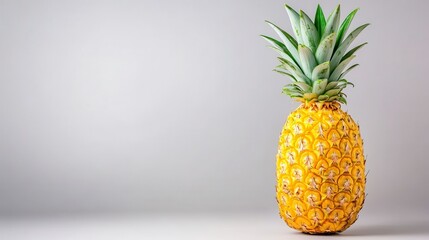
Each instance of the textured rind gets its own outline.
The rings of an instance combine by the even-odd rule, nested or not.
[[[340,232],[348,228],[357,220],[359,212],[363,205],[365,198],[365,161],[363,151],[363,142],[360,135],[359,127],[349,115],[340,109],[339,104],[314,104],[304,104],[290,114],[281,132],[277,157],[277,179],[276,194],[281,218],[291,227],[297,230],[312,234],[318,234]]]

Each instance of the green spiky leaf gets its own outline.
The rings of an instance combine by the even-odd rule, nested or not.
[[[296,63],[288,54],[284,52],[284,50],[277,48],[279,47],[271,46],[267,46],[277,52],[281,57],[286,59],[292,62],[295,62]]]
[[[266,21],[269,26],[272,27],[282,40],[285,46],[291,55],[291,56],[293,59],[297,59],[298,58],[297,47],[298,44],[294,38],[285,31],[276,25],[268,21]]]
[[[290,44],[296,49],[298,45],[297,41],[289,34],[285,31],[273,23],[269,21],[266,20],[266,23],[270,26],[272,27],[282,40],[287,47],[288,43]]]
[[[342,23],[338,31],[337,40],[336,39],[335,49],[337,49],[341,43],[352,21],[355,15],[359,9],[355,9],[350,13]]]
[[[318,95],[320,95],[325,92],[325,89],[328,82],[328,79],[320,79],[315,81],[314,80],[312,92]]]
[[[314,93],[305,93],[304,92],[303,97],[306,101],[310,101],[318,97],[318,95]]]
[[[318,98],[319,101],[325,101],[329,99],[329,96],[327,95],[319,95]]]
[[[329,61],[327,62],[323,62],[325,63],[320,64],[313,69],[312,75],[311,79],[314,81],[318,79],[325,79],[329,78],[330,70],[330,65]]]
[[[336,89],[332,89],[325,92],[324,94],[329,96],[330,97],[338,95],[341,91],[341,89],[335,88]]]
[[[291,97],[303,97],[303,93],[299,90],[289,86],[284,86],[283,89],[282,93],[289,95]]]
[[[326,21],[325,16],[321,7],[320,4],[318,4],[315,16],[315,19],[314,23],[319,33],[319,36],[322,37],[322,32],[323,34],[326,25]]]
[[[325,30],[322,36],[322,40],[323,39],[332,33],[337,31],[338,29],[339,24],[340,20],[340,5],[338,5],[328,18],[326,25]]]
[[[329,35],[322,40],[317,48],[315,56],[318,62],[320,63],[324,62],[329,61],[333,53],[335,44],[336,34],[335,32]]]
[[[325,91],[327,91],[334,88],[338,85],[339,82],[337,81],[333,81],[335,82],[329,82],[325,88]]]
[[[307,46],[303,45],[300,44],[298,47],[298,52],[301,65],[303,71],[308,78],[311,78],[312,76],[312,72],[317,63],[314,56],[312,52]]]
[[[359,66],[359,64],[355,64],[353,65],[346,70],[341,74],[339,78],[341,79],[350,71],[354,68],[358,66]]]
[[[283,64],[284,68],[290,72],[295,78],[298,81],[306,82],[308,84],[312,83],[311,82],[311,80],[307,77],[305,75],[296,65],[289,61],[285,59],[280,57],[279,59],[282,64]]]
[[[366,42],[364,43],[359,45],[355,47],[346,53],[341,60],[341,61],[349,57],[355,53],[356,51],[360,49],[368,43]]]
[[[293,75],[284,71],[279,70],[275,69],[272,70],[274,71],[281,74],[285,75],[289,77],[295,82],[297,81]]]
[[[328,100],[329,98],[329,96],[327,95],[318,95],[320,96],[316,99],[323,102],[324,101]]]
[[[286,59],[291,62],[296,63],[294,64],[298,65],[297,61],[294,58],[292,54],[283,43],[275,39],[268,36],[262,35],[261,35],[266,41],[272,45],[271,48],[272,48],[279,53],[281,57]]]
[[[288,84],[283,87],[283,89],[286,89],[292,92],[302,93],[302,90],[295,85],[294,83],[290,83],[292,84]]]
[[[342,61],[335,69],[330,76],[329,79],[330,82],[335,81],[337,81],[345,68],[346,68],[349,63],[355,56],[356,55],[353,55],[348,58]]]
[[[303,91],[306,92],[311,91],[311,86],[310,86],[307,84],[303,82],[298,82],[294,83],[294,84]]]
[[[366,43],[361,44],[349,50],[348,49],[351,44],[364,28],[370,24],[361,25],[346,36],[352,21],[358,10],[359,9],[352,10],[341,24],[340,19],[340,6],[338,5],[326,19],[320,4],[317,7],[314,22],[302,11],[298,13],[288,5],[284,5],[290,19],[295,38],[285,31],[273,23],[266,21],[276,32],[280,37],[281,41],[275,39],[267,36],[262,36],[280,56],[279,60],[281,64],[273,70],[292,79],[292,83],[284,86],[283,92],[296,100],[310,102],[317,101],[321,102],[330,101],[336,101],[347,104],[346,100],[347,96],[342,90],[349,85],[353,86],[353,83],[347,81],[344,77],[347,73],[358,65],[348,66],[354,57],[356,52],[363,47]]]
[[[302,11],[300,11],[300,23],[302,38],[303,43],[307,46],[315,53],[320,39],[319,34],[315,26],[310,18]]]
[[[338,49],[335,50],[334,54],[331,59],[331,68],[334,68],[339,64],[347,49],[353,41],[359,34],[362,30],[366,28],[369,24],[365,24],[357,28],[352,32],[351,32],[345,40],[339,45]]]
[[[283,43],[271,37],[264,35],[259,35],[263,38],[275,48],[280,50],[282,51],[291,57],[292,57],[291,53],[289,51]]]
[[[296,37],[297,42],[301,44],[303,43],[302,40],[300,26],[300,18],[298,13],[292,8],[289,5],[285,4],[285,8],[288,14],[294,33],[294,34]]]
[[[342,79],[338,81],[338,84],[336,88],[342,88],[342,89],[346,87],[348,85],[352,85],[350,86],[354,87],[354,84],[350,82],[345,79]]]

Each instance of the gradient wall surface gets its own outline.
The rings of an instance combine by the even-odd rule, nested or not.
[[[275,192],[275,158],[278,137],[286,116],[299,105],[281,94],[281,87],[290,81],[270,70],[276,65],[276,55],[258,34],[276,35],[263,21],[268,19],[291,31],[282,1],[43,1],[0,1],[0,216],[59,214],[106,213],[232,212],[276,211]],[[343,107],[359,122],[365,142],[368,174],[368,198],[363,212],[424,212],[429,201],[428,182],[429,119],[427,65],[429,31],[426,25],[429,21],[427,1],[365,1],[342,1],[342,19],[357,6],[361,8],[354,20],[352,27],[368,22],[373,24],[363,32],[354,43],[369,42],[353,61],[361,65],[347,76],[357,87],[347,89],[349,105]],[[289,5],[313,14],[318,1],[288,1]],[[337,1],[320,1],[327,15],[335,6]]]

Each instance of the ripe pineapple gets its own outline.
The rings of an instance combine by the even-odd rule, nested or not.
[[[358,126],[349,114],[341,110],[341,103],[346,104],[346,96],[342,91],[351,83],[343,77],[358,64],[346,68],[354,57],[354,53],[367,43],[361,44],[347,51],[351,43],[368,24],[361,25],[345,37],[350,24],[358,9],[352,11],[340,25],[340,8],[339,4],[326,20],[320,4],[317,8],[314,22],[301,10],[299,14],[289,6],[285,5],[296,39],[273,23],[266,21],[280,37],[282,41],[262,35],[280,55],[279,59],[280,63],[274,70],[291,78],[292,82],[283,88],[283,93],[303,103],[290,114],[281,132],[277,157],[277,179],[276,194],[281,218],[291,227],[306,233],[317,234],[343,231],[356,221],[365,199],[365,162],[363,152],[363,145]]]

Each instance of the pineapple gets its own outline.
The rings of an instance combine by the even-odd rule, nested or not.
[[[302,104],[289,115],[280,135],[277,159],[276,173],[277,177],[276,196],[281,217],[290,227],[306,233],[315,234],[331,233],[344,231],[356,221],[365,199],[365,161],[363,151],[363,143],[358,126],[351,116],[341,109],[341,104],[346,104],[346,94],[342,92],[348,85],[354,85],[344,78],[349,71],[357,66],[357,64],[348,67],[356,51],[363,47],[366,43],[361,44],[347,51],[351,43],[368,24],[361,25],[345,37],[350,24],[358,9],[351,12],[340,25],[340,8],[339,4],[326,20],[320,4],[317,8],[314,23],[304,11],[297,12],[289,6],[284,5],[290,19],[295,38],[273,23],[266,21],[279,36],[281,41],[262,35],[279,54],[280,65],[275,68],[276,71],[289,77],[293,82],[283,87],[283,92]]]

